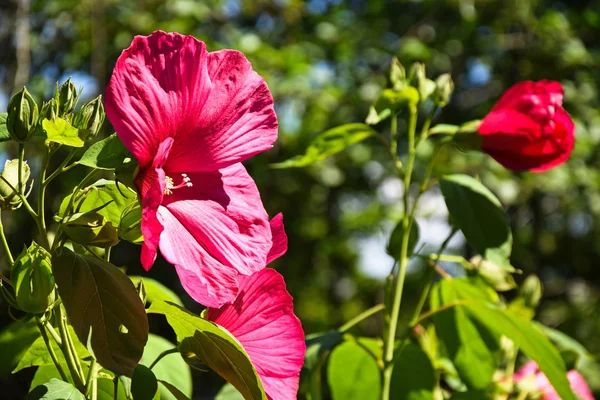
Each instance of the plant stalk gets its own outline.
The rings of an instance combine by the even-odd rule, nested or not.
[[[0,214],[0,240],[2,243],[5,252],[9,261],[11,268],[14,263],[14,258],[10,250],[4,230],[1,217],[1,212]]]
[[[66,382],[68,382],[68,378],[61,365],[50,341],[45,327],[47,323],[46,320],[43,324],[38,317],[36,320],[37,324],[48,351],[62,379]]]

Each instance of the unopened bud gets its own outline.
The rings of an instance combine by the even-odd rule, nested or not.
[[[522,297],[526,306],[533,309],[537,307],[541,300],[543,294],[543,290],[542,285],[538,277],[532,274],[525,279],[521,286],[519,290],[520,297]]]
[[[14,210],[19,208],[22,204],[22,200],[18,194],[19,188],[19,161],[15,159],[16,160],[7,160],[0,175],[0,209],[5,209]],[[25,160],[23,163],[22,178],[22,187],[24,188],[30,176],[30,168]],[[23,195],[27,197],[28,193]]]
[[[78,100],[77,90],[70,78],[66,81],[59,87],[58,91],[59,117],[62,117],[71,112],[72,112],[76,105]]]
[[[52,272],[50,254],[43,248],[34,242],[28,249],[24,249],[13,265],[11,277],[15,292],[18,307],[23,311],[37,314],[45,312],[54,302],[56,297],[54,288],[55,284]]]
[[[436,88],[433,95],[433,100],[436,105],[440,107],[445,107],[448,103],[450,99],[454,89],[454,84],[450,74],[442,74],[435,80]]]
[[[40,119],[42,120],[44,119],[53,120],[58,117],[59,110],[58,103],[54,98],[47,101],[49,102],[44,102],[40,112]]]
[[[469,261],[475,268],[480,277],[496,290],[500,292],[514,289],[517,286],[510,272],[515,272],[514,268],[503,267],[487,259],[483,259],[479,256],[475,256]]]
[[[397,91],[401,90],[405,87],[406,83],[406,73],[405,69],[398,59],[394,57],[391,63],[390,68],[390,81],[392,84],[393,89]]]
[[[84,140],[89,140],[96,136],[100,129],[105,119],[105,110],[102,101],[102,97],[101,95],[93,100],[83,105],[79,111],[75,116],[72,125],[81,130],[84,130]]]
[[[8,105],[7,128],[12,139],[22,143],[28,140],[30,136],[34,133],[38,118],[38,107],[35,101],[29,92],[24,88],[12,97]]]
[[[420,63],[414,63],[411,68],[410,74],[412,83],[417,89],[419,93],[420,97],[420,102],[423,102],[432,95],[436,87],[436,83],[426,77],[426,69],[424,64]]]

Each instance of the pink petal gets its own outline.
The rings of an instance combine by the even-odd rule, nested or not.
[[[218,307],[234,300],[238,289],[238,283],[236,279],[237,271],[234,267],[221,263],[206,251],[203,246],[169,210],[161,206],[158,212],[159,220],[165,228],[160,238],[160,246],[161,252],[167,261],[174,264],[182,285],[186,291],[195,301],[210,307]]]
[[[168,165],[171,170],[179,172],[188,172],[214,170],[242,161],[253,155],[271,148],[277,137],[277,121],[272,97],[265,81],[252,68],[251,64],[242,53],[232,50],[223,50],[209,53],[207,66],[211,87],[210,93],[205,105],[195,116],[194,126],[189,129],[184,129],[175,143],[174,154]]]
[[[241,163],[234,165],[215,172],[195,173],[188,174],[194,187],[175,189],[172,194],[164,197],[163,204],[174,218],[193,236],[196,242],[200,243],[206,252],[221,263],[232,267],[241,274],[249,275],[265,267],[272,243],[271,230],[268,217],[255,184]],[[195,259],[179,261],[185,264],[193,264]],[[167,176],[176,177],[167,170]]]
[[[529,377],[536,374],[539,370],[539,368],[535,361],[529,361],[520,368],[513,376],[513,380],[516,382]]]
[[[571,387],[577,396],[579,396],[583,400],[595,400],[586,382],[580,373],[574,370],[572,370],[567,373],[567,377],[570,383]]]
[[[128,149],[136,158],[142,168],[153,159],[160,143],[167,138],[189,133],[197,126],[200,113],[210,93],[211,82],[208,76],[207,63],[208,54],[203,43],[190,36],[158,31],[148,36],[136,36],[129,48],[123,51],[116,64],[105,95],[106,113],[120,138]],[[197,148],[205,148],[207,144],[200,141],[196,143]]]
[[[287,236],[285,232],[283,221],[283,214],[279,213],[270,221],[270,225],[272,234],[272,246],[267,257],[267,264],[282,256],[287,251],[288,247],[288,240]]]
[[[142,199],[142,216],[141,229],[144,239],[142,246],[141,257],[141,264],[146,270],[150,269],[156,258],[157,254],[157,248],[163,228],[157,216],[158,209],[162,201],[166,184],[165,179],[165,174],[162,168],[164,162],[168,156],[173,140],[169,137],[159,145],[158,151],[150,166],[143,171],[136,180]]]
[[[234,303],[217,309],[210,309],[207,315],[208,319],[222,326],[238,339],[248,354],[256,369],[270,398],[280,400],[295,399],[300,371],[304,362],[305,344],[301,323],[294,314],[292,298],[286,290],[283,277],[274,270],[267,268],[248,277],[239,276],[239,293]]]

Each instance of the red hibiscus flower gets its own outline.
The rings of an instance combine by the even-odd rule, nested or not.
[[[532,386],[542,394],[541,400],[560,400],[560,398],[546,376],[540,371],[537,365],[534,361],[530,361],[523,366],[518,372],[514,374],[514,381],[518,383],[524,380],[531,380]],[[576,395],[583,400],[595,400],[587,384],[581,374],[574,370],[570,370],[567,375],[571,388]]]
[[[265,391],[270,399],[279,400],[295,400],[297,395],[300,371],[304,361],[305,345],[303,332],[300,320],[294,315],[292,298],[287,291],[283,277],[273,269],[266,268],[250,276],[239,277],[240,286],[239,294],[233,304],[224,306],[218,309],[208,309],[207,318],[228,330],[241,344],[249,356],[258,373]],[[281,214],[274,218],[273,236],[280,239],[276,239],[269,259],[275,259],[287,250],[287,242],[281,221]]]
[[[166,260],[174,264],[185,290],[198,302],[214,308],[232,302],[237,294],[237,274],[249,275],[265,267],[272,242],[270,225],[256,186],[240,162],[271,147],[277,136],[277,121],[270,92],[263,78],[253,71],[250,62],[239,51],[225,50],[207,53],[205,44],[190,36],[158,31],[146,37],[137,36],[130,47],[123,51],[116,64],[105,97],[107,115],[123,143],[139,162],[140,170],[136,180],[142,206],[142,231],[144,238],[141,260],[144,268],[149,269],[155,260],[158,246]]]
[[[483,137],[482,149],[505,167],[512,170],[528,170],[536,172],[544,171],[564,163],[569,157],[574,145],[574,125],[569,115],[562,107],[563,90],[559,82],[549,81],[541,81],[537,82],[525,81],[516,84],[505,93],[487,116],[483,120],[479,128],[479,132]]]

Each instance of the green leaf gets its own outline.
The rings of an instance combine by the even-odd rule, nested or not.
[[[80,341],[91,346],[91,351],[102,366],[120,375],[131,376],[142,355],[148,336],[148,323],[145,310],[130,279],[113,265],[93,256],[82,256],[64,248],[53,256],[52,263],[58,290],[70,320]]]
[[[165,392],[161,389],[164,387],[167,390],[170,395],[172,395],[175,400],[189,400],[189,397],[187,396],[182,392],[175,386],[165,381],[159,380],[159,383],[163,386],[160,386],[161,394],[161,399],[165,398],[164,395]]]
[[[439,340],[443,345],[448,356],[452,361],[465,385],[470,389],[483,390],[490,386],[498,361],[497,356],[498,342],[486,327],[482,327],[460,308],[455,307],[434,315],[434,321]],[[443,280],[436,285],[431,297],[432,309],[461,300],[466,300],[491,303],[496,301],[497,297],[493,291],[484,289],[476,284],[476,280],[464,278],[456,278],[451,280]],[[477,368],[472,367],[477,364]]]
[[[228,383],[221,388],[221,389],[215,397],[214,400],[244,400],[244,398],[234,386]]]
[[[48,400],[85,400],[85,396],[69,383],[60,380],[55,378],[52,378],[47,382],[35,388],[26,396],[26,400],[39,400],[43,399]]]
[[[149,309],[147,313],[156,313],[165,315],[169,323],[177,335],[180,353],[187,359],[198,359],[216,372],[239,390],[246,399],[266,399],[261,382],[252,363],[240,343],[226,331],[212,322],[205,320],[174,304],[156,300]]]
[[[147,302],[152,303],[159,300],[163,301],[167,301],[178,305],[183,307],[183,303],[178,295],[160,282],[147,277],[143,277],[143,281],[146,289],[146,294]],[[137,285],[142,278],[141,276],[129,276],[133,283]]]
[[[81,158],[77,163],[83,165],[93,168],[100,169],[111,170],[122,164],[123,160],[130,155],[130,154],[116,134],[113,134],[108,137],[93,144],[86,150]]]
[[[115,399],[114,394],[114,379],[102,378],[98,378],[97,383],[98,393],[97,400],[124,400],[128,399],[123,385],[119,385],[118,389],[117,398]]]
[[[45,365],[37,368],[37,369],[30,385],[30,391],[37,387],[54,378],[61,379],[60,373],[58,371],[55,365]],[[68,368],[66,364],[62,364],[63,370],[64,371],[68,371]],[[73,383],[70,374],[67,373],[67,375],[70,383]]]
[[[25,368],[36,366],[55,365],[47,349],[44,339],[40,336],[27,350],[21,359],[19,363],[11,373],[15,373]],[[72,336],[75,345],[75,349],[80,359],[87,357],[90,355],[84,345],[75,337],[73,337],[76,334],[70,325],[68,328]],[[57,343],[53,340],[51,340],[51,344],[61,364],[67,364],[63,354]]]
[[[547,377],[559,395],[562,400],[575,400],[576,398],[571,389],[569,382],[566,377],[566,371],[564,363],[558,351],[543,334],[530,323],[526,322],[504,310],[499,309],[493,306],[473,303],[468,303],[461,306],[470,315],[478,320],[492,331],[499,335],[504,335],[513,341],[526,355],[537,363],[540,369]]]
[[[8,131],[6,122],[7,120],[8,113],[0,113],[0,143],[10,140],[11,140],[11,137]]]
[[[460,392],[454,393],[450,399],[451,400],[491,400],[492,398],[490,395],[482,392],[476,391],[469,391],[465,392]]]
[[[141,231],[141,224],[142,216],[140,203],[133,202],[123,210],[119,227],[119,235],[122,239],[130,242],[136,244],[143,242],[143,235]]]
[[[411,342],[405,346],[395,362],[392,377],[390,392],[390,398],[397,400],[429,400],[433,398],[433,392],[436,382],[435,370],[427,354],[416,344]]]
[[[386,251],[392,257],[396,260],[400,259],[402,243],[402,239],[404,232],[403,222],[401,219],[398,223],[392,232],[389,239]],[[416,220],[414,220],[410,228],[410,231],[408,241],[408,256],[412,255],[420,237],[420,229],[418,224]]]
[[[74,208],[76,212],[84,213],[99,208],[105,206],[96,212],[101,215],[111,222],[114,227],[119,227],[123,211],[132,204],[138,202],[136,193],[131,190],[122,184],[118,184],[113,181],[104,181],[98,185],[94,185],[87,188],[84,194],[79,197],[74,203]],[[67,196],[61,204],[59,211],[59,215],[64,215],[71,196]]]
[[[47,137],[45,141],[46,145],[50,143],[56,143],[72,147],[83,147],[85,142],[80,136],[80,131],[76,128],[72,126],[66,121],[58,117],[52,120],[46,119],[42,120],[42,125]]]
[[[191,398],[193,389],[192,378],[190,368],[179,353],[174,353],[163,357],[152,369],[152,371],[158,380],[172,385],[182,392],[184,396]],[[140,363],[149,367],[163,351],[169,350],[176,347],[173,343],[157,335],[150,334]],[[161,399],[174,400],[178,398],[166,387],[158,386],[161,393]],[[144,282],[148,281],[144,278]]]
[[[428,134],[428,135],[432,135],[443,134],[452,135],[458,132],[460,128],[460,127],[456,125],[446,124],[438,124],[429,129]]]
[[[365,124],[357,123],[342,125],[328,130],[316,137],[307,149],[304,155],[297,156],[280,163],[272,164],[272,168],[281,168],[304,167],[323,160],[334,154],[342,151],[350,146],[378,134],[372,128]]]
[[[155,396],[158,390],[158,381],[152,370],[145,366],[140,364],[135,369],[133,373],[131,387],[131,392],[135,400],[152,400]]]
[[[0,377],[9,375],[18,364],[23,356],[36,340],[41,336],[35,321],[31,320],[25,323],[15,322],[9,325],[0,332]]]
[[[469,244],[484,257],[499,265],[506,264],[511,253],[512,243],[512,235],[508,221],[500,202],[489,189],[477,180],[467,175],[457,174],[443,177],[440,181],[440,187],[448,209],[454,222],[460,228]]]
[[[343,336],[338,330],[321,333],[317,333],[306,336],[306,347],[304,368],[311,370],[316,366],[323,355],[342,342]]]
[[[362,338],[357,341],[347,341],[337,346],[330,355],[327,370],[327,378],[333,400],[380,400],[381,382],[380,372],[377,363],[364,347],[368,348],[373,353],[378,354],[380,347],[378,342],[373,339]]]

